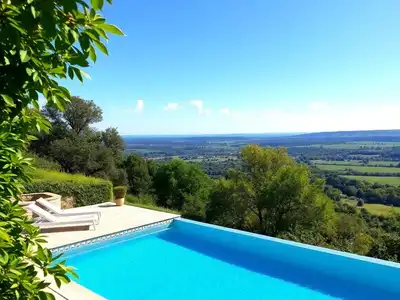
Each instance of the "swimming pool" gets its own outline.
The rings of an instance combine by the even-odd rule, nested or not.
[[[286,241],[183,219],[176,219],[171,224],[154,226],[148,229],[76,248],[65,252],[64,256],[69,264],[76,267],[80,277],[77,282],[98,294],[110,300],[131,299],[264,299],[276,300],[303,299],[329,300],[338,299],[400,299],[400,265],[393,263]]]

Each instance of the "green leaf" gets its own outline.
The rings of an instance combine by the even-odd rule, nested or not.
[[[96,24],[104,24],[106,20],[106,19],[101,17],[98,15],[97,15],[98,17],[93,20],[93,23]]]
[[[82,82],[83,82],[82,73],[81,75],[81,70],[77,68],[74,67],[73,70],[78,79]]]
[[[71,80],[72,79],[74,78],[74,74],[73,67],[70,66],[68,69],[68,74]]]
[[[99,40],[99,34],[97,32],[93,31],[85,30],[87,31],[82,32],[85,34],[90,37],[93,41],[98,40]]]
[[[30,56],[28,54],[26,50],[20,50],[19,54],[20,52],[20,55],[21,61],[24,62],[24,63],[29,61],[30,60]]]
[[[125,36],[125,35],[117,26],[110,24],[98,24],[97,27],[102,29],[106,31],[116,35]]]
[[[101,10],[104,4],[104,0],[92,0],[90,1],[92,6],[95,10]]]
[[[6,265],[9,259],[9,257],[6,251],[5,251],[1,249],[0,250],[0,264]]]
[[[42,300],[55,300],[55,296],[52,294],[44,291],[40,291],[38,294],[39,299]]]
[[[96,62],[97,57],[96,56],[96,52],[93,46],[91,45],[90,44],[89,51],[89,57],[93,60],[91,61]]]
[[[34,6],[32,4],[31,8],[31,12],[33,17],[36,18],[38,15],[36,10]]]
[[[91,80],[91,79],[90,75],[85,72],[84,71],[80,69],[80,71],[81,75],[82,75],[86,78],[90,80]]]
[[[108,55],[108,51],[106,47],[102,42],[94,40],[94,42],[99,50],[103,52],[106,55]]]
[[[3,94],[1,94],[2,97],[8,106],[15,107],[14,101],[13,100],[10,96]]]
[[[39,102],[36,100],[32,100],[32,104],[35,109],[40,110]]]

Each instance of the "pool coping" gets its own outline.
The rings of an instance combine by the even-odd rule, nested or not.
[[[122,230],[88,239],[55,247],[48,249],[55,255],[74,249],[122,236],[131,234],[131,233],[143,231],[157,226],[164,225],[169,225],[176,219],[182,218],[178,215],[161,221],[157,221],[143,225],[137,226],[127,229]],[[62,285],[60,289],[57,287],[53,279],[50,279],[51,283],[48,288],[53,294],[57,299],[62,299],[69,300],[77,299],[78,295],[82,299],[95,300],[104,300],[107,299],[97,294],[91,290],[76,282],[72,281],[66,285]]]
[[[183,218],[180,218],[180,222],[192,224],[200,226],[204,226],[223,231],[247,236],[287,245],[297,247],[304,249],[310,250],[343,257],[380,265],[400,269],[400,263],[362,255],[357,254],[313,245],[284,239],[260,234],[217,225],[213,224],[205,223]]]
[[[143,225],[141,225],[119,231],[114,232],[79,241],[51,248],[52,253],[57,254],[61,252],[69,251],[69,250],[92,244],[98,242],[103,241],[117,237],[140,231],[161,225],[166,225],[170,223],[175,219],[180,218],[180,216],[175,216],[177,217],[172,217],[161,221],[157,221]]]

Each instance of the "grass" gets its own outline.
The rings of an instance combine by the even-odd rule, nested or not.
[[[39,169],[35,169],[37,170],[29,171],[29,174],[33,180],[34,181],[46,180],[51,181],[55,181],[64,182],[69,181],[74,182],[78,182],[90,184],[96,184],[106,182],[104,181],[108,181],[100,178],[90,177],[80,174],[71,174],[62,172],[45,170]]]
[[[157,206],[154,201],[154,200],[151,195],[144,194],[137,196],[138,197],[128,194],[125,197],[125,203],[128,205],[154,210],[173,214],[181,214],[179,211],[163,207]]]
[[[363,203],[365,204],[361,207],[358,208],[364,208],[369,212],[372,214],[379,215],[387,215],[391,212],[393,211],[397,213],[400,213],[400,207],[394,207],[381,204],[377,204]],[[341,200],[351,205],[356,206],[357,202],[356,200],[344,199]]]
[[[350,169],[358,172],[367,173],[396,173],[400,174],[400,168],[388,167],[383,167],[363,166],[341,165],[332,165],[320,164],[316,164],[316,166],[320,169],[328,171],[341,172],[343,172],[347,170],[345,169]]]
[[[361,181],[365,181],[373,183],[387,184],[392,185],[400,185],[400,177],[380,176],[360,176],[350,175],[346,175],[342,177],[344,177],[349,179],[353,179]]]
[[[180,212],[178,211],[166,208],[157,206],[153,204],[145,204],[133,203],[126,201],[125,204],[128,205],[134,206],[147,209],[164,212],[173,214],[177,214],[180,215]]]
[[[319,160],[312,160],[311,162],[316,165],[359,165],[363,164],[361,162],[356,160],[346,161],[337,161]]]

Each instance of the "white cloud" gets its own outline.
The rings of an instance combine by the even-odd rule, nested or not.
[[[201,115],[207,116],[211,115],[211,111],[212,112],[210,108],[205,108],[202,100],[191,100],[190,103],[192,105],[196,108],[198,114]]]
[[[309,109],[314,111],[323,110],[329,108],[329,104],[326,102],[321,102],[317,101],[319,102],[313,102],[309,105]]]
[[[142,100],[137,100],[135,109],[134,110],[135,113],[141,113],[143,111],[144,107],[144,101]]]
[[[229,115],[230,113],[230,112],[229,108],[223,108],[219,111],[223,114]]]
[[[206,108],[204,109],[203,110],[202,115],[208,116],[211,115],[211,111],[212,113],[211,109],[207,108]]]
[[[179,105],[177,104],[179,103],[168,103],[164,108],[165,111],[172,111],[177,109]]]
[[[311,132],[334,131],[359,130],[388,129],[400,129],[400,122],[398,118],[398,113],[400,110],[400,104],[393,103],[365,103],[365,105],[355,104],[346,106],[340,105],[334,106],[332,105],[328,106],[315,105],[313,110],[310,106],[302,110],[279,109],[267,110],[229,111],[230,121],[225,120],[224,125],[229,126],[229,132],[235,132],[239,133],[248,132],[260,133],[271,132]]]
[[[203,112],[203,101],[201,100],[191,100],[190,103],[192,105],[197,109],[198,114],[202,114]]]

